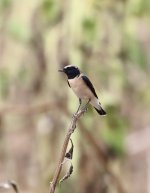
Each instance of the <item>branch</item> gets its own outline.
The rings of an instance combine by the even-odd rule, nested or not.
[[[54,174],[53,179],[50,186],[50,193],[54,193],[55,191],[56,186],[60,173],[62,168],[62,164],[64,160],[67,148],[70,138],[76,127],[76,124],[78,120],[81,116],[82,115],[86,112],[86,107],[84,108],[82,108],[79,112],[74,115],[73,116],[70,124],[68,128],[68,130],[66,134],[62,149],[60,157],[58,164],[56,168],[56,170]]]

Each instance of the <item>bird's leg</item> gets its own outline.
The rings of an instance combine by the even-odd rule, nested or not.
[[[82,101],[79,97],[79,105],[77,110],[75,114],[77,114],[81,106],[82,102]]]
[[[85,110],[86,111],[90,101],[90,98],[87,103],[86,103],[82,109],[83,110]]]

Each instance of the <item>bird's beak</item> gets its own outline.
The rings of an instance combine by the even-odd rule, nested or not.
[[[61,70],[57,70],[60,72],[64,72],[64,70],[60,69]]]

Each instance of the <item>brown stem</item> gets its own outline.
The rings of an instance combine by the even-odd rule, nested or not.
[[[81,116],[82,115],[85,113],[86,109],[87,108],[82,108],[78,113],[74,115],[72,119],[67,132],[65,138],[62,149],[60,157],[58,164],[56,168],[56,170],[54,174],[53,179],[50,186],[50,193],[54,193],[55,191],[56,186],[60,173],[62,168],[62,164],[64,160],[67,148],[69,141],[70,138],[76,127],[76,124],[78,120]]]

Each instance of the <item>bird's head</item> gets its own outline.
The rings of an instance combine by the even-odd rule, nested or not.
[[[66,66],[61,70],[58,71],[63,72],[67,75],[68,79],[72,79],[75,78],[75,77],[80,75],[80,71],[78,67],[71,65],[67,65],[69,66]]]

